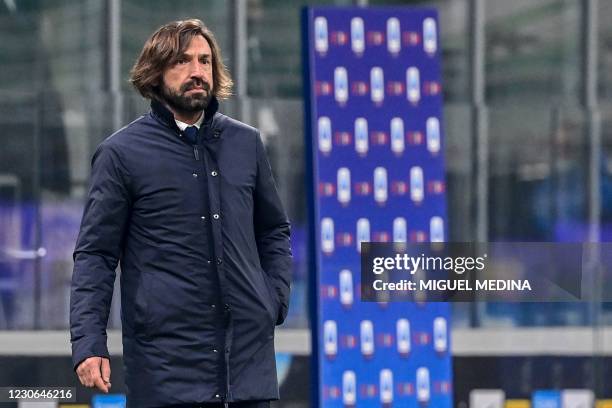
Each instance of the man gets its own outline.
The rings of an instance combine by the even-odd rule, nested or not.
[[[129,407],[201,406],[269,407],[269,401],[278,398],[274,348],[274,327],[284,321],[288,308],[291,261],[289,224],[277,193],[263,145],[257,130],[217,112],[218,100],[230,96],[232,82],[213,34],[197,19],[169,23],[158,29],[147,41],[132,71],[131,81],[141,94],[151,100],[151,111],[105,140],[97,149],[92,160],[91,185],[74,254],[75,262],[71,295],[71,337],[74,366],[82,384],[108,392],[111,387],[106,332],[116,266],[121,260],[121,288],[123,349]]]

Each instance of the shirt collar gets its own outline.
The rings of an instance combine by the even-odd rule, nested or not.
[[[184,131],[187,127],[192,126],[194,126],[199,130],[204,119],[204,113],[203,111],[197,121],[193,124],[191,125],[187,123],[180,121],[176,118],[174,119],[178,128],[182,131]]]

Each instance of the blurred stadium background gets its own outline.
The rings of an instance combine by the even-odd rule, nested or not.
[[[73,250],[88,181],[90,157],[98,142],[149,108],[127,82],[129,70],[148,35],[167,20],[199,17],[215,31],[237,85],[234,98],[222,105],[222,111],[262,129],[281,194],[293,224],[294,278],[290,316],[278,333],[279,367],[283,379],[281,407],[308,407],[308,369],[309,339],[307,307],[306,216],[300,10],[303,5],[404,5],[436,7],[440,13],[450,241],[611,241],[612,233],[612,61],[612,2],[605,0],[487,0],[385,1],[183,0],[0,0],[0,386],[77,384],[70,367],[68,335],[68,306]],[[602,302],[530,304],[482,303],[452,305],[455,406],[468,407],[472,390],[498,388],[522,407],[538,389],[589,389],[601,400],[612,399],[612,305]],[[114,381],[121,392],[120,305],[115,301],[109,324]],[[79,388],[79,400],[89,402],[92,392]]]

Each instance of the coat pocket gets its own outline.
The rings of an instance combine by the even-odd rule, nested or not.
[[[134,296],[133,319],[133,329],[136,336],[147,338],[149,337],[149,314],[149,288],[148,288],[150,279],[147,278],[144,273],[141,273]]]
[[[280,302],[278,294],[274,285],[270,277],[260,267],[260,271],[263,280],[265,284],[268,295],[267,299],[264,300],[270,312],[272,321],[272,327],[274,328],[280,312]]]

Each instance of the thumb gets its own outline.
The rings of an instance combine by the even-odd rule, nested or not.
[[[105,358],[102,358],[101,367],[101,375],[104,382],[109,383],[110,383],[110,379],[111,371],[109,359]]]

